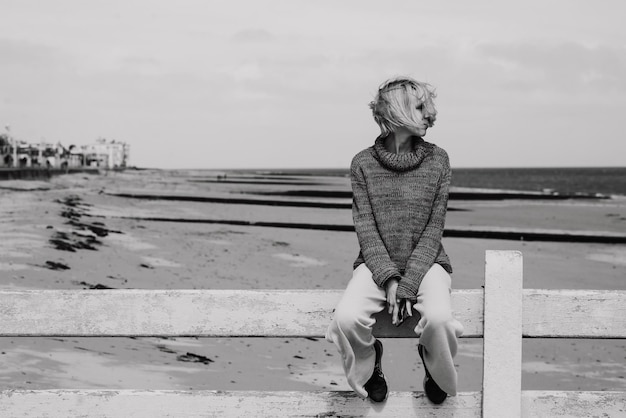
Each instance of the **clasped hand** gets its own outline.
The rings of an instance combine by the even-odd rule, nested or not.
[[[397,299],[397,292],[399,279],[394,277],[387,280],[386,285],[386,299],[388,306],[388,312],[392,317],[392,324],[396,326],[400,325],[408,316],[412,316],[412,302],[408,299]]]

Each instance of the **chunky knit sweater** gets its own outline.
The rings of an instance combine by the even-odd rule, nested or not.
[[[353,218],[360,248],[360,252],[354,264],[354,268],[364,262],[371,271],[378,286],[384,287],[387,280],[393,277],[400,279],[396,297],[416,300],[419,286],[424,276],[433,264],[438,263],[451,274],[452,268],[441,242],[447,208],[448,192],[451,175],[448,156],[444,150],[417,137],[413,137],[413,152],[393,154],[385,149],[383,137],[378,137],[373,146],[358,153],[353,159],[351,165],[351,180],[353,192]]]

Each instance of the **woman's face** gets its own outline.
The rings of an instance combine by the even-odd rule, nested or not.
[[[421,137],[425,135],[427,130],[431,125],[430,121],[425,117],[423,110],[423,105],[421,104],[415,107],[417,108],[414,111],[414,118],[415,122],[417,122],[415,126],[409,128],[412,134],[416,135]]]

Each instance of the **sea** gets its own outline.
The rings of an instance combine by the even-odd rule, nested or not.
[[[596,194],[609,196],[614,195],[626,196],[626,167],[558,167],[546,168],[452,168],[452,186],[523,191],[548,191],[563,194]],[[348,169],[273,169],[269,170],[244,170],[252,172],[277,175],[349,176]]]

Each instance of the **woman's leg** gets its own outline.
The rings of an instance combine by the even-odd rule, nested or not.
[[[354,270],[353,275],[335,311],[334,316],[326,333],[326,339],[336,345],[342,357],[342,365],[349,384],[356,393],[364,398],[369,395],[363,387],[373,374],[375,361],[374,338],[372,334],[372,328],[375,323],[374,314],[384,309],[386,301],[385,291],[377,286],[372,278],[372,274],[365,264],[361,264]]]
[[[420,313],[421,317],[414,332],[420,337],[419,342],[424,348],[424,362],[433,379],[441,389],[450,395],[456,395],[457,375],[453,359],[457,351],[457,339],[463,332],[463,327],[452,315],[450,299],[451,287],[451,277],[439,264],[434,264],[424,277],[418,291],[417,302],[413,307]]]

